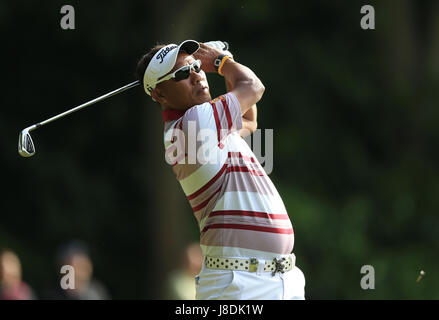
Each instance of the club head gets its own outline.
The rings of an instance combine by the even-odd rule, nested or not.
[[[19,136],[18,145],[18,153],[23,157],[30,157],[34,155],[35,153],[35,149],[34,144],[28,130],[24,129],[20,134]]]

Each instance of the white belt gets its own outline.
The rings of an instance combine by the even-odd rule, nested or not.
[[[213,257],[205,256],[205,263],[206,267],[211,269],[230,270],[244,271],[253,272],[257,272],[259,262],[257,258],[250,258],[244,259],[240,258],[218,257]],[[295,255],[291,253],[288,257],[278,258],[280,259],[274,258],[273,260],[265,261],[263,272],[271,272],[273,277],[277,272],[283,273],[291,270],[295,265]]]

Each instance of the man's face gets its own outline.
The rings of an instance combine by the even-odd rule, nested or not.
[[[172,79],[163,82],[157,85],[155,90],[157,94],[156,100],[166,109],[166,108],[181,110],[186,110],[195,105],[210,101],[211,97],[208,84],[205,73],[202,69],[198,74],[193,69],[188,78],[176,82]],[[183,52],[180,52],[174,67],[169,73],[172,73],[176,70],[195,61],[194,57]]]

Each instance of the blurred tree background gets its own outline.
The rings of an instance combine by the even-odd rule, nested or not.
[[[295,230],[297,263],[306,275],[306,297],[312,299],[439,299],[438,251],[439,169],[439,125],[439,2],[434,0],[336,1],[292,1],[246,0],[230,1],[174,0],[152,1],[16,1],[0,2],[0,20],[2,35],[2,88],[0,123],[2,189],[0,205],[0,246],[13,249],[22,260],[24,278],[42,299],[47,288],[59,285],[59,274],[54,261],[57,247],[72,239],[81,239],[89,245],[95,274],[106,286],[114,299],[166,299],[165,281],[167,274],[177,266],[178,256],[185,244],[198,239],[196,221],[180,187],[164,158],[162,134],[163,126],[159,109],[138,87],[40,129],[32,134],[38,152],[30,159],[21,158],[16,151],[19,132],[24,128],[133,81],[137,59],[156,43],[177,43],[186,39],[228,41],[236,60],[252,68],[265,84],[266,92],[258,107],[260,129],[274,129],[274,169],[270,176],[284,200]],[[360,8],[366,4],[374,5],[376,13],[376,30],[362,30]],[[60,8],[67,3],[75,8],[75,30],[62,30]],[[363,290],[360,286],[362,265],[372,265],[375,269],[375,290]],[[224,82],[219,76],[210,74],[209,79],[214,95],[224,93]],[[421,282],[415,282],[421,269],[427,274]]]

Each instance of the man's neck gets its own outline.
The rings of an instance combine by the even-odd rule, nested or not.
[[[162,115],[164,122],[166,122],[176,120],[183,116],[186,110],[185,110],[165,109],[163,110],[162,111]]]

